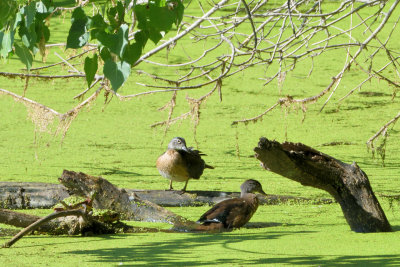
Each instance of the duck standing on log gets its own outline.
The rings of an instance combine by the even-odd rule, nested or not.
[[[217,204],[201,216],[197,222],[202,224],[196,227],[196,230],[215,231],[231,230],[234,228],[239,228],[246,224],[251,218],[258,208],[259,202],[255,193],[259,193],[263,195],[266,195],[262,188],[261,184],[257,180],[249,179],[244,182],[241,186],[241,194],[240,198],[227,199]]]
[[[180,191],[185,192],[189,179],[199,179],[203,172],[205,168],[215,169],[213,166],[207,165],[201,157],[203,154],[199,151],[187,146],[184,138],[180,137],[175,137],[169,142],[167,151],[164,153],[157,159],[156,166],[160,174],[164,177],[170,180],[169,190],[173,190],[172,183],[174,181],[181,182],[185,182],[184,188]]]

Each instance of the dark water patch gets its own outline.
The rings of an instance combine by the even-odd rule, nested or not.
[[[332,146],[347,145],[356,145],[358,144],[354,142],[344,141],[334,141],[330,142],[317,145],[318,146]]]
[[[134,172],[121,170],[120,169],[106,168],[102,168],[106,171],[101,172],[100,175],[116,175],[128,177],[135,176],[143,176],[143,174],[138,173]]]
[[[359,92],[358,94],[366,97],[381,97],[385,96],[388,97],[392,97],[392,94],[379,92],[365,91],[361,91],[363,92]]]
[[[257,228],[255,229],[261,228],[265,228],[281,226],[283,225],[282,223],[272,222],[248,222],[244,227],[248,229],[250,229]],[[291,225],[285,224],[285,226],[289,226]]]

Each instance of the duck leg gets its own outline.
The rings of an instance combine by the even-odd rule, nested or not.
[[[172,180],[170,180],[169,186],[169,190],[173,190],[172,184]]]
[[[189,180],[190,179],[186,180],[185,184],[182,190],[180,191],[185,192],[186,190],[186,188]]]

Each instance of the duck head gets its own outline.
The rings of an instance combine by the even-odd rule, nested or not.
[[[240,186],[241,190],[241,194],[242,198],[245,194],[252,193],[259,193],[263,195],[265,195],[267,194],[263,191],[262,186],[258,181],[253,179],[248,179],[250,180],[247,180]]]
[[[168,149],[183,150],[189,152],[187,147],[186,144],[185,139],[181,137],[175,137],[169,142],[168,147]]]

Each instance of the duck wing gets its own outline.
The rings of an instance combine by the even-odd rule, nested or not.
[[[198,151],[196,150],[189,150],[189,152],[183,150],[179,150],[179,152],[184,162],[188,172],[190,178],[199,179],[200,177],[203,173],[205,166],[205,162],[201,157]]]
[[[206,224],[217,223],[222,223],[226,229],[234,228],[238,228],[242,226],[249,221],[254,212],[249,204],[244,199],[240,198],[236,198],[234,199],[229,199],[221,202],[217,204],[201,216],[198,222]]]

